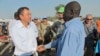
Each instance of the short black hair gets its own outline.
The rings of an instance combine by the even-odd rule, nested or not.
[[[16,19],[18,19],[17,12],[15,12],[14,15],[14,19],[18,20]]]
[[[19,15],[22,14],[23,10],[25,9],[29,10],[29,8],[27,7],[20,7],[17,12],[17,16],[18,18],[16,19],[20,20],[20,19]]]
[[[80,4],[76,1],[72,1],[68,3],[65,7],[64,15],[64,19],[65,21],[70,20],[74,17],[79,17],[81,9],[81,8]]]

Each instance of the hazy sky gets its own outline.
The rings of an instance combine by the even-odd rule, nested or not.
[[[55,10],[55,6],[59,5],[60,4],[64,4],[65,5],[69,2],[74,0],[0,0],[0,18],[4,18],[11,19],[13,18],[14,12],[16,12],[18,8],[23,7],[21,6],[25,6],[29,7],[32,13],[32,17],[34,18],[35,17],[42,17],[40,18],[47,16],[54,16],[56,12]],[[81,5],[82,9],[81,12],[81,16],[85,16],[86,14],[90,14],[90,13],[94,15],[92,16],[100,16],[100,0],[77,0]]]

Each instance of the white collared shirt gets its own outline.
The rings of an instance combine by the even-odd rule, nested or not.
[[[38,37],[38,31],[36,25],[32,22],[31,21],[28,27],[29,28],[25,28],[21,22],[20,20],[17,20],[15,24],[13,26],[11,30],[11,37],[14,43],[15,47],[15,49],[14,54],[17,55],[22,56],[20,55],[24,56],[28,55],[32,55],[32,52],[33,54],[36,50],[37,46],[37,42],[36,38]]]
[[[10,33],[13,26],[17,20],[16,19],[12,19],[9,23],[8,27],[9,33],[9,37],[10,35]]]

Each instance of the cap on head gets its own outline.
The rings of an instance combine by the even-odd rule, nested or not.
[[[65,8],[63,6],[59,8],[57,12],[59,13],[63,13]]]

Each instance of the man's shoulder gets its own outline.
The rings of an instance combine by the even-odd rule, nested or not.
[[[12,29],[17,29],[23,26],[23,25],[20,20],[16,20],[12,26]]]
[[[82,22],[81,21],[78,21],[74,22],[70,24],[69,24],[68,28],[74,31],[76,31],[80,29],[84,29],[84,26]]]
[[[55,27],[57,27],[62,24],[61,23],[60,21],[55,21],[53,25]]]
[[[70,25],[74,27],[77,26],[82,26],[83,24],[83,22],[79,20],[77,21],[75,21],[70,24]]]
[[[61,24],[61,22],[60,21],[56,21],[53,23],[57,24]]]

